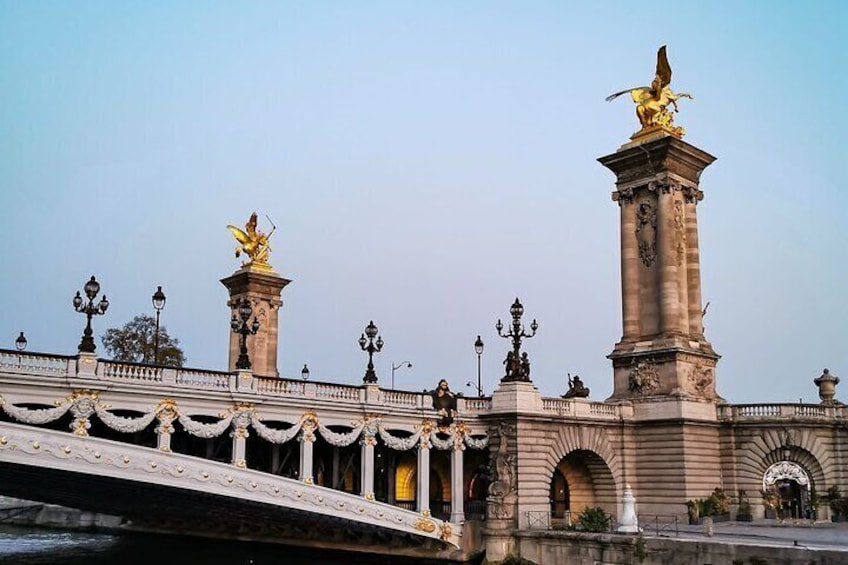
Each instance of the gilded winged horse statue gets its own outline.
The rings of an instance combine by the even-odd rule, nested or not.
[[[644,86],[623,90],[608,96],[605,100],[610,101],[628,92],[637,105],[636,112],[642,128],[634,137],[658,130],[664,130],[677,137],[681,137],[686,133],[682,127],[673,125],[673,113],[667,109],[670,104],[673,108],[673,112],[678,112],[677,100],[681,98],[693,99],[693,95],[686,93],[674,93],[670,87],[672,71],[667,58],[665,44],[657,52],[657,63],[655,76],[650,86]]]
[[[268,256],[271,249],[268,244],[269,239],[277,227],[271,221],[272,229],[270,233],[265,234],[257,229],[257,214],[254,212],[245,226],[246,232],[233,225],[227,225],[227,229],[232,233],[240,245],[235,249],[235,256],[239,257],[242,252],[250,258],[250,261],[243,263],[243,267],[253,265],[267,269],[271,268],[268,262]]]

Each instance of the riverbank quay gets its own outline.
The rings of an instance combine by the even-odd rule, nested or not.
[[[90,512],[56,505],[24,500],[8,497],[0,497],[0,524],[23,526],[30,526],[68,530],[117,530],[121,525],[122,521],[120,517]]]
[[[817,523],[790,525],[770,523],[765,520],[761,523],[742,523],[730,522],[715,525],[710,537],[702,526],[681,526],[677,532],[657,534],[646,530],[637,535],[601,534],[554,530],[529,530],[513,532],[514,546],[510,553],[531,561],[537,565],[552,565],[564,563],[571,565],[810,565],[848,565],[848,524]]]

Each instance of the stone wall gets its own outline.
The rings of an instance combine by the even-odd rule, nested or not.
[[[848,552],[816,550],[791,547],[769,547],[726,543],[710,540],[689,540],[658,538],[641,538],[644,558],[639,560],[639,537],[605,534],[586,534],[566,532],[523,532],[518,534],[516,550],[524,558],[532,561],[539,565],[558,565],[566,563],[570,565],[730,565],[737,562],[746,565],[810,565],[844,565],[848,560]]]

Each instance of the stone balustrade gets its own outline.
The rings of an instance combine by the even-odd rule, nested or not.
[[[725,421],[739,421],[789,419],[808,419],[821,420],[848,419],[848,411],[844,405],[798,404],[782,403],[780,404],[743,404],[735,405],[725,404],[717,407],[719,419]]]
[[[4,350],[0,350],[0,371],[17,374],[47,376],[66,376],[75,374],[76,368],[76,357],[52,355]]]

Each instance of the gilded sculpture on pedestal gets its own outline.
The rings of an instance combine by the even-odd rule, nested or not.
[[[254,212],[245,226],[245,232],[233,225],[227,225],[227,227],[240,244],[235,251],[235,255],[237,258],[243,253],[251,259],[243,264],[243,266],[255,266],[267,269],[271,268],[268,262],[269,253],[271,249],[268,244],[269,239],[277,227],[271,222],[272,228],[271,232],[266,234],[257,229],[257,214]]]
[[[693,99],[693,95],[686,93],[674,93],[670,87],[672,72],[666,54],[666,46],[662,46],[658,51],[657,58],[656,74],[650,86],[644,86],[623,90],[608,96],[605,100],[610,101],[621,95],[628,93],[637,105],[636,112],[642,128],[633,138],[656,131],[665,131],[677,137],[682,137],[686,132],[681,126],[675,126],[673,122],[673,113],[678,111],[676,100],[683,98]],[[669,112],[668,105],[672,106],[673,110]]]

